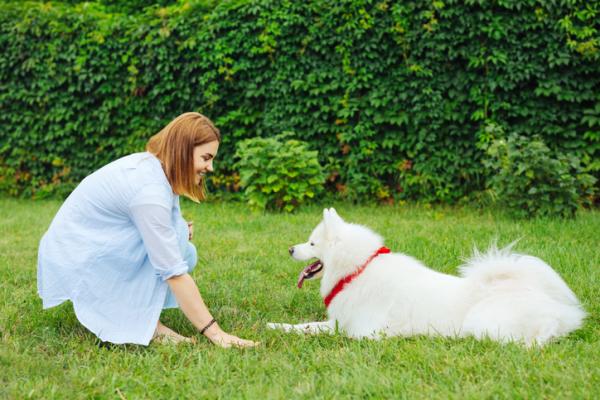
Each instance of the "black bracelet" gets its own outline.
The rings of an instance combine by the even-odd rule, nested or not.
[[[200,332],[201,335],[203,335],[206,330],[216,322],[217,321],[213,318]]]

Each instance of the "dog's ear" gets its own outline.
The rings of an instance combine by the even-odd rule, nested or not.
[[[340,221],[344,221],[343,220],[337,213],[335,209],[333,207],[329,209],[330,216]]]
[[[330,209],[326,208],[323,211],[323,222],[325,230],[326,233],[330,232],[333,230],[335,221],[333,220],[332,215]]]
[[[323,220],[326,234],[330,235],[331,234],[336,231],[336,229],[343,221],[336,212],[334,208],[324,209],[323,214]]]
[[[329,216],[328,218],[334,223],[339,225],[340,224],[344,222],[344,221],[337,213],[335,209],[333,207],[329,209]]]

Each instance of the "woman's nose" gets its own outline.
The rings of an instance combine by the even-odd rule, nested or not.
[[[209,172],[213,172],[213,165],[212,161],[213,160],[209,161],[209,163],[207,167],[207,169]]]

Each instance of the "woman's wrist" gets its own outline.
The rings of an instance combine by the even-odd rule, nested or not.
[[[217,322],[214,322],[201,333],[212,341],[215,337],[219,336],[222,331]]]
[[[204,334],[205,331],[209,329],[212,325],[216,323],[216,322],[215,318],[213,318],[200,330],[200,334]]]

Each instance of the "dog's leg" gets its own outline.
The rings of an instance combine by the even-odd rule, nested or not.
[[[278,329],[287,332],[310,334],[319,334],[324,333],[331,334],[335,333],[336,327],[335,320],[329,320],[327,321],[317,322],[313,322],[301,324],[270,323],[267,323],[267,327],[271,329]]]

